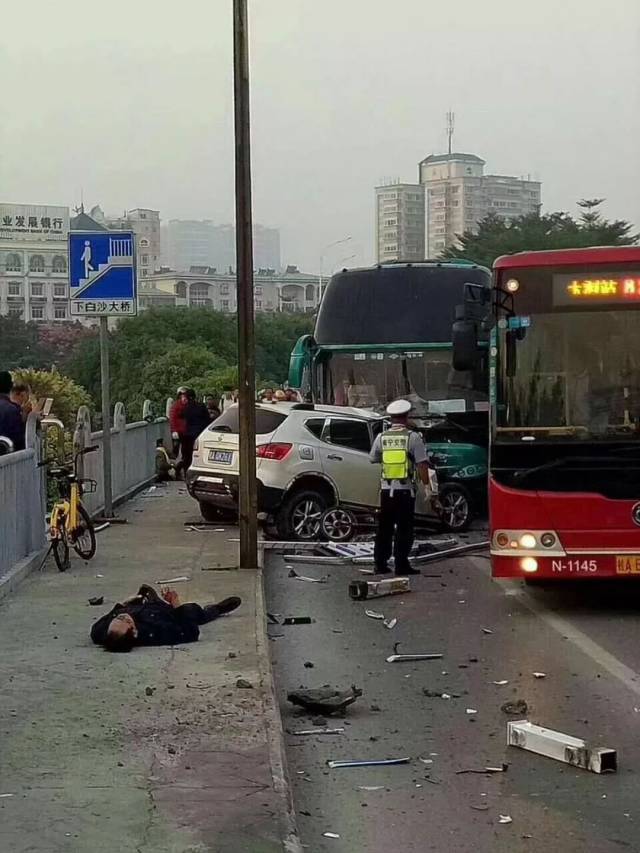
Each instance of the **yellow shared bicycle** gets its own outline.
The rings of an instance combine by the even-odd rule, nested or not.
[[[57,567],[62,572],[70,568],[69,553],[70,545],[83,560],[90,560],[96,554],[96,539],[94,525],[81,500],[82,493],[96,490],[96,481],[77,477],[77,464],[79,457],[97,450],[99,446],[90,446],[76,454],[72,463],[62,466],[49,469],[49,475],[57,481],[60,498],[54,505],[51,514],[49,531],[52,550]]]

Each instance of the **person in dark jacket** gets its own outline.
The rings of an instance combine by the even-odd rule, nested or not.
[[[195,603],[180,604],[177,593],[170,589],[164,591],[162,598],[151,586],[143,584],[136,596],[116,605],[92,626],[90,635],[93,642],[111,652],[128,652],[135,646],[173,645],[198,641],[200,626],[229,613],[241,605],[241,598],[231,596],[217,604],[201,606]]]
[[[185,475],[192,462],[194,444],[199,435],[211,422],[207,407],[202,403],[198,401],[194,390],[190,388],[186,391],[187,402],[182,414],[185,424],[185,431],[181,438],[181,458]]]
[[[13,384],[11,374],[7,371],[0,371],[0,436],[9,439],[13,445],[13,451],[25,449],[25,425],[23,420],[20,406],[11,401],[10,394]]]

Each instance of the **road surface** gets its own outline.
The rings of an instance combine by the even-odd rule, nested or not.
[[[444,561],[423,570],[441,576],[412,578],[412,593],[365,602],[351,602],[347,590],[350,578],[363,578],[353,566],[296,565],[296,572],[315,577],[330,575],[325,585],[289,579],[286,560],[272,554],[265,572],[268,610],[274,614],[312,616],[313,625],[270,625],[272,658],[285,731],[313,728],[311,718],[286,702],[287,690],[301,687],[358,685],[365,692],[343,720],[330,721],[330,726],[345,726],[344,735],[285,736],[301,839],[313,853],[385,853],[392,850],[485,853],[558,851],[588,853],[639,850],[640,784],[640,587],[587,583],[542,590],[490,579],[488,559],[480,557]],[[500,706],[512,699],[526,700],[531,721],[618,751],[618,774],[597,775],[505,745],[507,717]],[[326,760],[406,757],[413,759],[407,766],[329,770]],[[397,641],[401,652],[443,652],[443,660],[414,663],[386,663]],[[367,607],[399,620],[392,631],[364,614]],[[458,772],[507,764],[508,771],[493,775]],[[451,699],[426,697],[423,689],[452,695]],[[510,823],[500,823],[500,815],[512,818]]]

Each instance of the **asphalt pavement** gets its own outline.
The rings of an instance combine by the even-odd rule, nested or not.
[[[439,576],[411,578],[411,593],[356,603],[348,598],[348,581],[364,577],[352,566],[295,565],[297,573],[329,580],[321,585],[290,578],[287,560],[272,554],[265,569],[267,605],[272,614],[313,617],[309,625],[270,625],[271,649],[301,840],[313,853],[382,853],[391,850],[485,853],[554,851],[592,853],[640,849],[637,824],[640,819],[640,646],[637,641],[640,618],[640,587],[587,582],[542,589],[490,580],[488,559],[477,557],[431,563],[423,572]],[[527,701],[529,721],[618,750],[618,773],[599,775],[505,745],[508,718],[500,706],[516,699]],[[344,727],[344,734],[295,736],[293,731],[315,728],[310,717],[286,701],[287,690],[328,684],[345,689],[354,684],[365,691],[342,720],[330,718],[329,727]],[[381,759],[411,757],[408,765],[330,770],[329,759]],[[443,660],[387,664],[397,642],[399,652],[443,653]],[[399,621],[393,630],[364,614],[367,608]],[[459,772],[505,765],[507,771],[494,774]],[[428,697],[423,689],[452,698]]]

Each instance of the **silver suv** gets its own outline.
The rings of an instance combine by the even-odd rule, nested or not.
[[[281,539],[313,539],[318,537],[321,518],[325,510],[338,504],[352,508],[373,509],[379,502],[380,466],[370,463],[368,456],[374,437],[383,429],[384,419],[372,411],[356,408],[290,403],[260,403],[256,405],[258,511],[272,517]],[[187,490],[199,503],[202,517],[213,522],[226,510],[238,510],[239,413],[237,405],[228,409],[203,432],[196,442],[192,465],[187,473]]]

